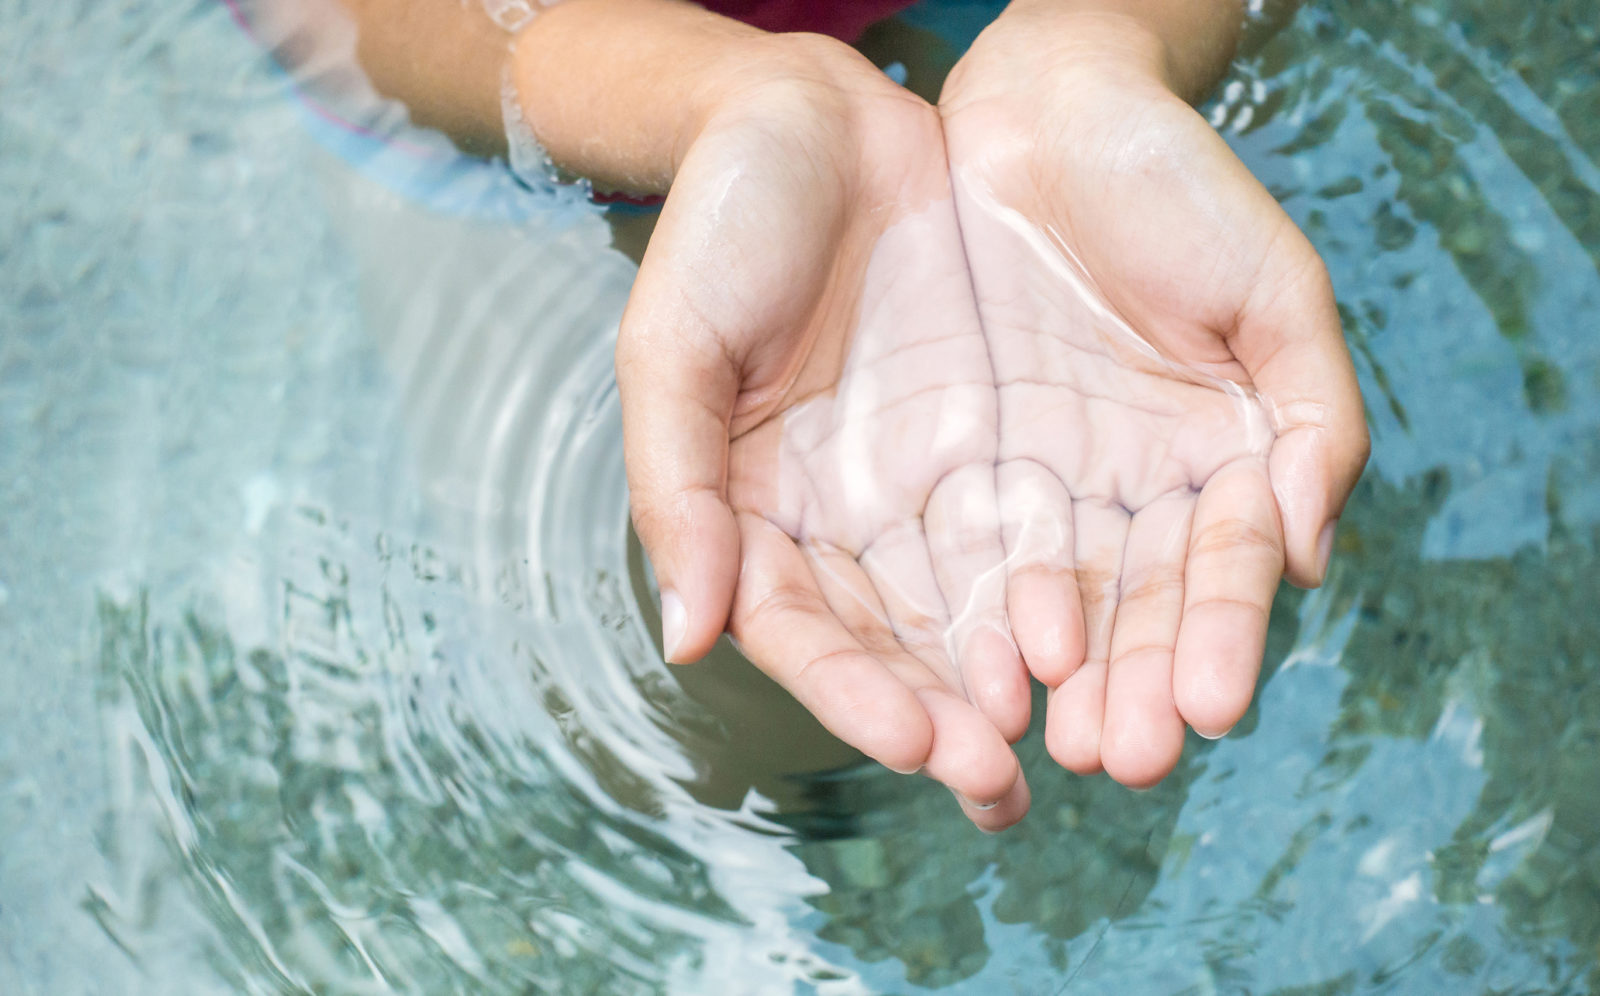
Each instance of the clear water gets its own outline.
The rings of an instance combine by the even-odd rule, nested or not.
[[[1208,112],[1311,235],[1332,269],[1373,416],[1375,457],[1348,513],[1335,573],[1322,592],[1280,596],[1257,710],[1224,742],[1193,742],[1175,776],[1144,795],[1051,771],[1036,735],[1022,747],[1036,802],[1023,826],[993,839],[972,831],[939,787],[855,766],[729,653],[695,672],[670,672],[655,659],[650,584],[627,534],[609,339],[632,274],[597,222],[493,223],[419,207],[323,150],[280,76],[210,0],[0,0],[0,991],[8,993],[211,992],[806,993],[911,992],[1590,992],[1600,986],[1600,6],[1593,0],[1335,0],[1311,6],[1243,63]]]

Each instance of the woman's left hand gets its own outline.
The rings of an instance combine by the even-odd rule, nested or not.
[[[1362,403],[1325,268],[1309,242],[1211,127],[1166,82],[1168,62],[1158,39],[1129,20],[1097,18],[1075,31],[1005,15],[982,35],[948,80],[940,104],[962,231],[1000,394],[999,500],[1008,538],[1010,623],[1031,671],[1051,687],[1046,736],[1051,755],[1074,772],[1105,770],[1129,786],[1153,785],[1177,764],[1186,726],[1220,737],[1242,717],[1254,693],[1270,608],[1280,577],[1311,587],[1324,578],[1334,526],[1369,453]]]

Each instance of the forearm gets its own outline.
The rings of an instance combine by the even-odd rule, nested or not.
[[[466,151],[484,155],[499,154],[506,146],[500,97],[502,67],[508,52],[510,36],[478,9],[439,0],[338,0],[356,27],[356,58],[376,91],[406,105],[414,124],[443,131]],[[305,0],[277,0],[281,3],[303,4]]]
[[[467,6],[435,0],[340,0],[356,27],[358,61],[377,91],[406,105],[414,123],[443,131],[470,151],[492,154],[506,149],[501,94],[508,65],[525,118],[557,164],[607,185],[636,190],[665,190],[679,137],[705,108],[710,76],[723,70],[736,49],[763,33],[677,0],[572,0],[543,9],[514,37],[498,26],[474,3]]]
[[[365,75],[382,95],[406,104],[414,123],[442,130],[466,150],[484,155],[506,150],[501,93],[508,67],[522,115],[555,163],[608,189],[664,193],[688,144],[713,114],[773,80],[827,83],[846,46],[812,36],[772,35],[681,0],[570,0],[543,9],[512,37],[472,3],[464,7],[448,0],[339,0],[356,31],[356,56]],[[321,0],[266,0],[264,16],[296,24],[301,34],[316,36],[327,15]]]
[[[640,192],[665,192],[685,149],[707,119],[762,68],[764,47],[773,47],[773,36],[679,0],[570,0],[544,10],[517,35],[511,54],[512,76],[523,113],[537,139],[556,163],[605,187]]]
[[[1068,48],[1079,59],[1106,59],[1157,74],[1171,90],[1190,102],[1201,100],[1223,76],[1237,46],[1243,20],[1241,0],[1013,0],[995,25]]]

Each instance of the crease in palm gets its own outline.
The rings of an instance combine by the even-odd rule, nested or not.
[[[1270,412],[1252,388],[1187,366],[1157,349],[1113,309],[1068,245],[969,180],[956,180],[960,225],[946,201],[887,230],[874,250],[848,355],[836,384],[783,413],[774,494],[760,512],[798,544],[829,607],[866,648],[912,687],[959,696],[1010,741],[1028,726],[1028,673],[1051,687],[1052,750],[1063,763],[1082,773],[1102,768],[1107,747],[1120,777],[1135,785],[1156,781],[1175,761],[1185,728],[1171,689],[1196,512],[1207,484],[1222,470],[1269,502],[1265,461],[1273,436]],[[1214,531],[1219,518],[1238,530],[1233,507],[1220,493],[1201,525]],[[957,243],[960,257],[929,247]]]

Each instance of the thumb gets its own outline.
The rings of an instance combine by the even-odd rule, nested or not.
[[[1278,433],[1269,455],[1269,474],[1283,523],[1287,579],[1299,587],[1317,587],[1325,577],[1337,522],[1371,452],[1359,385],[1343,335],[1327,270],[1307,239],[1284,217],[1288,237],[1278,240],[1278,250],[1266,260],[1230,345],[1273,411]]]
[[[623,417],[624,449],[633,522],[661,587],[664,660],[675,663],[692,662],[707,653],[726,626],[738,573],[740,538],[726,495],[730,418],[738,392],[739,372],[714,332],[701,321],[677,288],[650,271],[648,254],[621,323],[616,354],[616,370]]]

